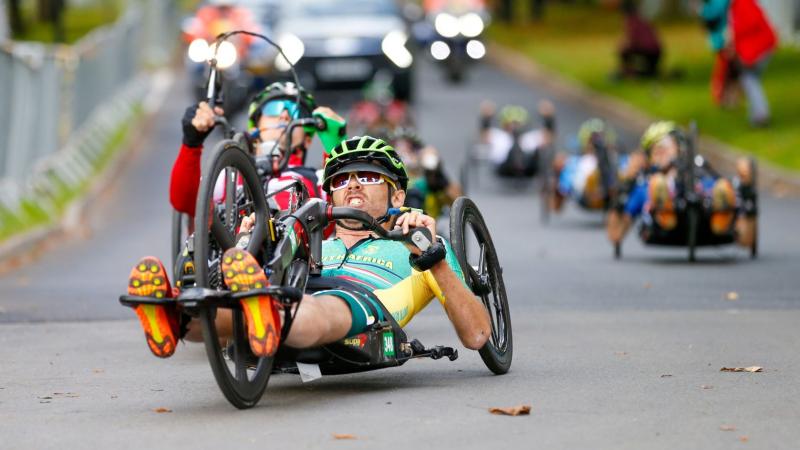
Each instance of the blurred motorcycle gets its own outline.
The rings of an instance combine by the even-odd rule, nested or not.
[[[254,21],[249,9],[234,5],[234,1],[214,0],[198,9],[194,16],[185,19],[182,25],[183,41],[188,44],[185,56],[185,65],[194,97],[198,102],[206,98],[206,81],[208,73],[208,61],[213,58],[217,59],[216,65],[224,79],[222,96],[224,109],[232,111],[244,105],[250,94],[266,84],[271,69],[275,51],[256,39],[246,35],[238,35],[231,39],[223,41],[217,49],[214,40],[218,35],[237,29],[242,29],[259,33],[263,33],[262,27]]]

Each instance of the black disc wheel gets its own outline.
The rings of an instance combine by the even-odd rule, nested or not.
[[[752,199],[753,204],[752,207],[757,213],[752,217],[754,221],[753,226],[753,240],[750,249],[750,253],[751,259],[756,259],[758,255],[758,214],[757,216],[758,206],[758,187],[757,183],[758,179],[758,168],[756,160],[754,158],[750,158],[749,160],[751,172],[751,184],[753,192]]]
[[[512,331],[508,301],[502,275],[502,270],[489,232],[481,214],[473,201],[465,197],[460,197],[453,203],[450,216],[450,239],[456,257],[463,271],[468,285],[474,294],[479,297],[487,309],[490,317],[492,330],[491,337],[478,352],[488,368],[496,374],[504,374],[509,370],[512,360]]]
[[[240,144],[233,140],[225,140],[217,144],[203,172],[196,206],[194,256],[197,286],[215,290],[225,290],[220,267],[221,258],[224,251],[236,245],[235,238],[243,217],[255,213],[255,225],[246,249],[257,258],[263,257],[263,246],[267,233],[266,223],[269,219],[269,212],[262,186],[253,161]],[[223,306],[202,306],[199,313],[207,355],[216,380],[225,397],[236,407],[241,409],[253,407],[260,399],[267,385],[273,362],[273,358],[260,358],[254,368],[243,313],[237,302]],[[220,339],[220,329],[231,330],[230,336],[225,336],[229,342]]]
[[[699,216],[698,208],[692,207],[687,210],[687,237],[688,257],[690,262],[696,262],[696,253]]]

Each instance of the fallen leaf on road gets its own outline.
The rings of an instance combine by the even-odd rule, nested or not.
[[[705,390],[713,389],[713,386],[711,385],[701,385],[701,388]]]
[[[167,408],[160,407],[153,410],[153,411],[157,413],[170,413],[174,412],[172,410]]]
[[[104,373],[104,369],[93,369],[93,373],[99,374],[100,373]]]
[[[732,368],[726,367],[721,368],[720,371],[727,372],[762,372],[764,368],[757,366],[752,366],[748,367],[736,367]]]
[[[722,431],[735,431],[736,429],[737,428],[733,425],[729,425],[725,424],[726,425],[722,425],[718,428]]]
[[[627,356],[628,354],[628,352],[622,351],[616,351],[615,354],[617,356]]]
[[[741,436],[740,435],[739,440],[742,442],[747,442],[749,441],[749,437],[745,435]]]
[[[60,393],[62,392],[57,392],[53,393],[54,396],[58,396],[68,398],[76,398],[80,396],[76,393],[70,392]]]
[[[493,407],[489,408],[489,412],[493,414],[502,415],[518,416],[519,415],[527,415],[530,413],[531,407],[530,405],[521,405],[513,407]]]
[[[648,289],[652,288],[652,283],[648,282],[644,283],[644,289]]]
[[[727,293],[726,292],[725,299],[729,301],[734,301],[738,300],[739,296],[737,292],[733,291],[731,291]]]
[[[337,440],[354,440],[358,438],[355,435],[351,434],[343,434],[333,433],[333,438]]]

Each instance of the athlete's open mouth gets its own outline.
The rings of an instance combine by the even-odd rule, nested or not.
[[[347,205],[350,207],[358,208],[362,206],[364,203],[364,199],[360,197],[350,197],[347,202]]]

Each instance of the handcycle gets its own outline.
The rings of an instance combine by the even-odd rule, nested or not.
[[[591,137],[594,153],[597,159],[597,190],[591,196],[584,193],[577,199],[577,204],[586,211],[600,211],[604,213],[608,211],[618,188],[618,179],[617,172],[618,162],[616,153],[607,145],[599,135],[595,134]],[[540,161],[542,174],[540,186],[540,219],[543,224],[548,224],[552,211],[552,205],[558,192],[559,176],[554,169],[553,164],[555,157],[551,148],[544,150]]]
[[[689,134],[675,133],[680,149],[674,165],[677,169],[676,195],[674,199],[674,206],[678,224],[673,229],[665,230],[655,221],[640,226],[640,236],[645,244],[654,246],[685,247],[688,253],[688,261],[695,262],[697,247],[728,245],[736,242],[735,221],[732,221],[728,231],[722,234],[711,233],[710,222],[712,212],[710,199],[704,197],[699,191],[701,172],[705,172],[719,179],[719,175],[696,150],[696,124],[691,124]],[[749,161],[753,193],[751,198],[741,199],[743,204],[731,206],[730,210],[722,212],[736,213],[749,210],[754,212],[757,208],[757,162],[751,157]],[[751,259],[756,259],[758,252],[758,236],[756,223],[755,235],[749,250]],[[617,207],[624,205],[626,193],[621,189],[612,200]],[[614,246],[614,255],[617,260],[622,257],[621,242],[616,242]]]
[[[467,144],[466,156],[459,170],[459,179],[463,192],[468,193],[478,186],[480,176],[485,168],[490,168],[493,175],[506,182],[513,190],[520,191],[525,189],[540,170],[543,161],[548,158],[549,146],[539,147],[532,155],[523,150],[520,140],[524,130],[514,130],[512,135],[511,147],[505,161],[499,165],[490,158],[491,147],[489,143],[471,142]]]
[[[321,251],[324,228],[336,220],[349,219],[361,222],[364,228],[384,238],[404,241],[423,250],[434,241],[427,229],[414,228],[406,236],[397,231],[385,231],[371,216],[357,209],[329,206],[320,199],[305,197],[277,215],[270,209],[256,160],[247,150],[246,135],[236,133],[216,144],[204,169],[197,201],[193,235],[190,239],[193,250],[194,271],[191,284],[185,284],[176,299],[159,299],[126,295],[120,296],[120,304],[131,307],[146,304],[156,304],[182,311],[200,321],[207,356],[218,385],[228,402],[241,409],[253,407],[260,401],[272,373],[298,372],[297,364],[317,364],[322,375],[351,373],[401,365],[414,358],[457,359],[457,350],[439,345],[428,349],[416,340],[410,340],[388,312],[383,310],[386,319],[375,323],[366,333],[320,348],[297,350],[282,346],[273,357],[256,358],[250,351],[243,313],[239,301],[243,296],[266,295],[276,298],[284,312],[281,341],[288,335],[304,293],[343,284],[343,280],[321,277]],[[511,367],[513,349],[510,313],[500,265],[489,231],[476,205],[467,198],[463,197],[456,200],[451,210],[450,237],[455,255],[465,275],[467,285],[488,310],[491,322],[492,335],[479,353],[486,366],[496,374],[506,373]],[[220,265],[223,253],[236,245],[242,246],[258,260],[268,277],[270,286],[245,293],[234,293],[223,284]],[[228,343],[221,341],[215,324],[219,309],[230,309],[232,318],[232,335]],[[247,239],[236,239],[242,219],[252,215],[256,220]],[[219,177],[227,184],[222,202],[213,197]],[[299,122],[294,126],[308,126],[314,124]]]

